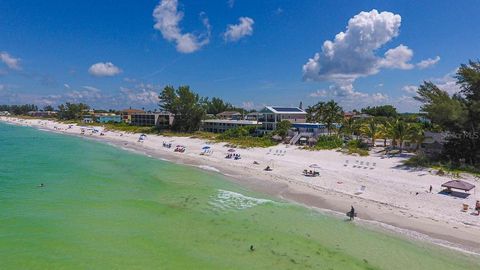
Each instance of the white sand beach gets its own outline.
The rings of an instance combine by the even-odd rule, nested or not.
[[[473,252],[480,253],[480,216],[473,215],[476,200],[480,200],[480,191],[472,191],[470,196],[463,198],[440,194],[441,184],[450,180],[451,176],[437,176],[434,170],[417,170],[403,167],[402,162],[409,154],[399,157],[386,158],[374,149],[369,157],[353,156],[334,151],[306,151],[290,145],[283,145],[267,148],[235,149],[235,153],[241,154],[241,159],[237,160],[225,158],[229,148],[223,143],[211,143],[204,140],[184,137],[167,137],[148,134],[144,142],[138,142],[140,134],[108,131],[93,133],[88,130],[81,136],[81,126],[63,124],[52,121],[31,119],[19,119],[8,117],[0,117],[0,121],[39,128],[55,132],[87,137],[112,143],[119,146],[178,163],[193,165],[203,169],[224,174],[246,187],[311,207],[336,211],[345,213],[354,205],[360,220],[374,221],[415,232]],[[311,164],[317,164],[315,170],[321,174],[317,177],[307,177],[302,174],[304,169],[312,170]],[[461,176],[466,181],[480,187],[480,180],[466,174]],[[205,145],[210,145],[211,155],[199,155]],[[184,153],[173,152],[176,145],[183,145],[186,149]],[[462,211],[462,204],[468,204],[469,208],[466,212]],[[163,147],[164,142],[172,144],[172,148]],[[264,171],[265,166],[270,166],[273,171]],[[428,190],[431,184],[433,188],[431,194]]]

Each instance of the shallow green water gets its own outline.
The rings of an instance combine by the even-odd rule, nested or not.
[[[274,202],[264,196],[249,192],[227,181],[218,175],[145,157],[96,142],[19,127],[0,125],[0,269],[480,269],[480,263],[477,259],[423,244],[413,243],[384,234],[360,228],[354,224],[323,215],[301,207],[281,202]],[[254,252],[248,251],[251,244],[256,248]],[[36,187],[44,182],[45,188]]]

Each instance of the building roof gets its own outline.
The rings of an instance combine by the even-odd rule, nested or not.
[[[145,113],[145,111],[138,109],[124,109],[126,110],[122,110],[122,113],[132,114],[139,113]]]
[[[222,112],[216,115],[227,116],[240,115],[242,114],[236,111],[225,111],[223,112]]]
[[[299,108],[300,107],[290,107],[272,106],[267,106],[261,111],[265,112],[267,110],[272,112],[276,114],[303,114],[301,115],[307,114],[304,110]]]
[[[471,190],[471,189],[475,188],[475,185],[469,183],[464,181],[458,180],[451,180],[453,181],[449,181],[441,185],[442,187],[451,188],[467,191]]]
[[[214,119],[210,119],[208,120],[204,120],[201,122],[206,123],[222,123],[235,124],[252,125],[261,124],[261,123],[257,121],[241,120],[232,120]]]
[[[351,117],[356,118],[371,118],[372,116],[368,114],[362,113],[363,114],[354,115]]]

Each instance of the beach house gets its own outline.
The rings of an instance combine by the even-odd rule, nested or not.
[[[28,115],[34,117],[46,118],[50,117],[54,117],[58,114],[57,113],[56,111],[32,111],[28,112]]]
[[[305,123],[307,114],[304,110],[298,107],[291,107],[271,106],[267,106],[259,112],[260,114],[258,121],[262,123],[262,126],[260,132],[264,133],[272,131],[276,129],[278,123],[285,120],[291,122],[292,124],[299,123]]]
[[[95,115],[95,121],[101,123],[118,123],[122,122],[122,117],[119,115]]]
[[[172,113],[166,112],[146,112],[148,113],[143,112],[145,113],[135,114],[131,114],[130,117],[130,124],[136,126],[155,126],[159,128],[166,128],[170,127],[173,123],[174,119],[174,115]]]
[[[236,111],[225,111],[216,115],[216,116],[218,119],[231,120],[241,120],[242,118],[242,114]]]
[[[261,123],[257,122],[258,121],[238,120],[231,120],[215,119],[211,119],[209,120],[203,120],[201,124],[201,130],[204,131],[218,133],[222,133],[226,131],[227,130],[242,127],[253,127],[257,128],[261,127]]]
[[[130,124],[131,122],[131,115],[135,114],[136,115],[145,114],[145,111],[143,110],[129,108],[129,109],[122,110],[120,115],[121,115],[123,121],[126,123]]]

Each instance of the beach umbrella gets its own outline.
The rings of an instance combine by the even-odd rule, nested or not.
[[[236,150],[231,148],[227,150],[229,151],[227,152],[231,152],[232,153],[236,151]]]
[[[317,168],[322,169],[320,168],[322,167],[317,164],[312,164],[308,167],[313,168]]]
[[[205,146],[201,149],[206,150],[212,148],[209,146]]]

